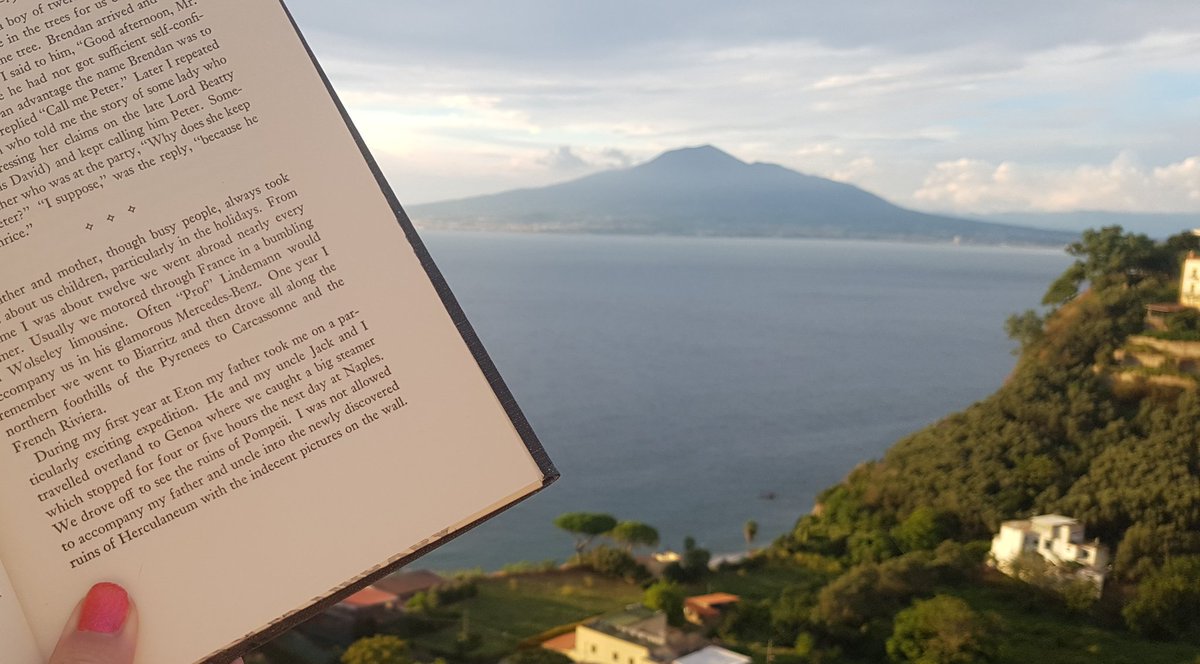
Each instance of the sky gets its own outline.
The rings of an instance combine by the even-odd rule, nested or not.
[[[1200,212],[1200,3],[1193,0],[1120,2],[1089,0],[978,2],[947,0],[789,2],[494,0],[416,3],[404,0],[287,0],[293,14],[403,203],[413,204],[565,181],[598,171],[635,165],[673,148],[712,144],[747,162],[763,161],[857,185],[899,204],[922,210],[960,214],[1073,211]]]

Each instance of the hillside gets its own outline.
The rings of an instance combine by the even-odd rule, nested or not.
[[[1071,233],[932,215],[901,208],[856,187],[764,163],[748,164],[710,145],[667,152],[646,163],[630,168],[603,172],[557,185],[408,207],[409,214],[419,226],[430,228],[688,235],[843,238],[922,241],[958,241],[974,243],[1063,246],[1076,236]]]
[[[1042,311],[1030,311],[1009,320],[1009,333],[1023,345],[1014,374],[996,394],[897,443],[882,459],[862,465],[820,497],[820,506],[776,546],[786,555],[816,554],[842,557],[866,565],[946,540],[986,542],[1004,520],[1053,513],[1074,516],[1114,552],[1112,571],[1099,604],[1085,613],[1108,624],[1121,623],[1142,635],[1195,641],[1200,635],[1195,615],[1200,603],[1200,451],[1200,399],[1194,389],[1113,380],[1126,338],[1143,331],[1145,304],[1175,300],[1182,256],[1200,245],[1200,238],[1185,233],[1161,243],[1113,227],[1087,233],[1068,249],[1079,260],[1049,287]],[[1200,316],[1182,319],[1192,326]]]
[[[710,553],[688,538],[678,561],[657,568],[660,580],[631,556],[635,544],[656,547],[659,533],[651,526],[594,513],[563,514],[554,523],[575,539],[580,553],[567,565],[518,563],[489,576],[466,575],[355,633],[384,633],[408,640],[417,661],[488,664],[502,658],[513,664],[571,664],[566,657],[535,646],[571,631],[578,620],[641,602],[665,612],[686,629],[753,658],[753,664],[1024,664],[1037,661],[1070,664],[1200,664],[1200,400],[1200,389],[1120,379],[1132,351],[1148,362],[1155,338],[1142,337],[1145,304],[1176,299],[1182,256],[1200,248],[1200,236],[1180,235],[1161,243],[1113,227],[1087,232],[1067,250],[1079,260],[1048,288],[1042,308],[1011,317],[1007,328],[1022,347],[1017,366],[1004,386],[990,397],[900,441],[880,460],[864,464],[822,494],[813,512],[799,519],[792,532],[741,560],[710,567]],[[984,565],[992,535],[1002,521],[1048,513],[1075,516],[1116,555],[1098,598],[1095,585],[1019,560],[1025,573],[1019,581]],[[685,597],[715,592],[734,593],[739,601],[704,628],[682,624]],[[1200,313],[1179,312],[1167,321],[1170,335],[1200,338]],[[248,664],[299,661],[282,640]],[[327,642],[316,664],[331,664],[349,641]],[[758,524],[746,523],[746,542],[750,549]]]
[[[1178,213],[1153,213],[1090,211],[1085,210],[1071,212],[1049,213],[1000,213],[978,218],[984,221],[1079,233],[1087,229],[1118,225],[1131,232],[1141,233],[1160,240],[1191,229],[1200,228],[1200,214]]]

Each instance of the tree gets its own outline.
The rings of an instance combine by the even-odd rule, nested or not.
[[[697,546],[694,538],[687,536],[684,541],[684,551],[679,562],[671,562],[663,571],[663,577],[671,581],[686,583],[695,582],[705,577],[710,572],[709,565],[711,554],[708,550]]]
[[[554,526],[576,535],[575,549],[577,554],[581,554],[596,536],[602,535],[612,530],[617,524],[616,520],[610,515],[601,513],[579,512],[573,512],[560,515],[554,521]]]
[[[849,557],[851,562],[857,564],[869,562],[879,562],[895,556],[897,552],[896,545],[890,536],[885,531],[861,529],[852,532],[846,540],[846,553]]]
[[[808,632],[800,632],[795,641],[794,648],[796,655],[809,659],[812,655],[816,644],[813,635]]]
[[[627,553],[632,553],[634,546],[656,547],[659,542],[659,534],[656,529],[644,523],[636,521],[622,521],[606,534],[614,541],[625,545]]]
[[[885,645],[891,661],[903,664],[978,664],[996,661],[998,644],[991,622],[978,614],[960,598],[944,595],[939,595],[927,600],[920,600],[896,615],[892,636]]]
[[[440,598],[437,593],[432,590],[428,592],[424,591],[417,592],[406,602],[405,607],[408,611],[417,614],[427,614],[435,611],[438,607],[440,602]]]
[[[834,634],[859,634],[861,628],[874,618],[879,618],[895,610],[893,592],[883,593],[879,565],[865,564],[852,568],[828,584],[819,592],[814,616]]]
[[[601,545],[579,555],[577,561],[580,565],[588,567],[598,573],[608,576],[624,578],[633,582],[649,576],[648,571],[629,554],[622,550],[612,547]]]
[[[684,624],[683,610],[685,594],[681,586],[666,580],[660,580],[648,587],[643,594],[643,605],[651,609],[661,611],[666,614],[669,623],[676,626]]]
[[[1031,309],[1019,314],[1012,315],[1005,321],[1005,333],[1020,345],[1012,351],[1014,355],[1020,355],[1023,351],[1032,346],[1043,338],[1045,322],[1037,312]],[[1048,293],[1047,298],[1052,297]]]
[[[343,654],[340,659],[341,664],[412,664],[407,643],[398,637],[387,635],[377,635],[360,639],[352,644]]]
[[[711,554],[709,550],[699,547],[691,536],[685,538],[684,544],[683,563],[684,568],[700,576],[704,576],[709,570],[709,562],[711,558]]]
[[[775,635],[772,623],[770,601],[757,601],[744,599],[725,612],[718,630],[721,639],[729,642],[745,644],[756,643],[765,643],[773,639]]]
[[[743,533],[747,546],[747,552],[750,554],[753,542],[758,532],[759,528],[758,523],[754,520],[748,520],[743,527]]]
[[[935,547],[945,538],[936,513],[929,507],[923,506],[916,509],[902,522],[891,531],[891,536],[904,552],[910,551],[931,549]]]
[[[1089,281],[1093,289],[1101,290],[1112,287],[1126,287],[1134,285],[1152,273],[1172,273],[1173,252],[1158,246],[1149,237],[1139,234],[1126,234],[1120,226],[1111,226],[1096,230],[1089,229],[1083,232],[1081,240],[1068,246],[1067,253],[1080,258],[1050,287],[1042,303],[1049,305],[1060,305],[1074,298],[1083,282]]]
[[[1123,609],[1122,614],[1130,629],[1140,634],[1157,637],[1172,637],[1182,636],[1195,627],[1195,615],[1200,612],[1200,555],[1176,557],[1166,563],[1158,571],[1151,574],[1139,585],[1136,596]]]

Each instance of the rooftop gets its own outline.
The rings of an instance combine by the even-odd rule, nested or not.
[[[560,652],[566,652],[575,649],[576,635],[575,629],[563,634],[545,641],[540,645],[544,648]]]
[[[716,646],[708,646],[698,651],[675,660],[675,664],[747,664],[752,661],[750,657]]]
[[[378,588],[402,597],[431,589],[445,582],[443,578],[431,571],[425,570],[413,570],[394,574],[384,578],[374,584]]]
[[[398,599],[396,595],[373,587],[368,587],[344,599],[341,604],[356,608],[363,608],[381,605],[396,601]]]
[[[686,598],[687,601],[707,606],[717,606],[722,604],[735,603],[740,601],[740,597],[729,593],[719,592],[702,595],[694,596]]]
[[[668,629],[665,613],[650,610],[640,605],[631,605],[622,611],[602,616],[585,624],[588,627],[652,649],[667,644]]]
[[[1031,517],[1029,520],[1033,525],[1044,526],[1075,525],[1079,523],[1077,519],[1057,514],[1050,514]]]

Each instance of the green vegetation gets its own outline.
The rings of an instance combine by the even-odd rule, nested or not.
[[[684,621],[683,610],[685,595],[684,589],[677,584],[663,579],[650,585],[645,591],[643,598],[643,605],[651,609],[661,611],[666,615],[670,624],[677,626],[682,625]]]
[[[991,620],[979,615],[963,600],[948,595],[938,595],[928,600],[920,600],[896,615],[893,632],[886,645],[889,659],[900,664],[980,664],[993,662],[997,659],[998,643]]]
[[[748,520],[743,527],[743,535],[746,542],[748,552],[752,551],[752,546],[759,530],[759,524],[754,520]]]
[[[1167,340],[1192,341],[1200,340],[1200,312],[1192,308],[1168,315],[1166,319],[1166,330],[1152,333],[1151,336]]]
[[[636,521],[622,521],[613,528],[607,534],[610,538],[626,547],[626,552],[631,552],[635,546],[656,547],[659,542],[659,534],[656,529],[644,523]]]
[[[854,552],[860,560],[886,555],[889,541],[900,551],[925,547],[942,536],[963,541],[988,538],[1003,520],[1040,512],[1062,512],[1080,518],[1101,540],[1117,546],[1117,578],[1134,581],[1173,555],[1200,552],[1200,468],[1196,465],[1200,403],[1192,392],[1152,388],[1119,394],[1106,378],[1115,351],[1129,334],[1141,331],[1144,304],[1173,298],[1179,259],[1198,239],[1187,235],[1161,245],[1111,229],[1089,233],[1071,249],[1080,259],[1051,289],[1046,298],[1053,305],[1045,314],[1027,313],[1010,325],[1025,346],[1014,375],[995,395],[898,443],[881,461],[862,465],[844,482],[822,494],[823,515],[804,518],[782,545],[785,549],[839,555]],[[1032,319],[1042,320],[1040,334],[1028,331]],[[1092,287],[1081,294],[1076,289],[1085,278]]]
[[[385,635],[377,635],[358,640],[350,646],[340,658],[341,664],[408,664],[412,662],[407,644],[397,637]]]
[[[684,550],[681,556],[681,561],[670,563],[663,571],[663,576],[666,580],[682,583],[689,583],[698,581],[706,577],[709,573],[709,563],[712,555],[708,550],[698,547],[693,537],[686,537],[684,543]]]
[[[599,546],[574,558],[572,562],[582,568],[588,569],[601,575],[623,579],[631,582],[635,582],[643,580],[650,576],[648,571],[634,559],[631,554],[623,550],[606,546]]]
[[[951,554],[939,548],[949,542],[979,542],[959,551],[967,558],[986,551],[986,541],[1004,520],[1055,511],[1081,519],[1093,535],[1115,549],[1114,572],[1098,605],[1084,590],[1061,586],[1036,596],[1093,621],[1119,618],[1124,603],[1124,624],[1140,633],[1193,639],[1200,578],[1190,566],[1200,552],[1200,403],[1195,391],[1150,385],[1124,386],[1110,380],[1114,353],[1130,334],[1142,332],[1145,304],[1177,299],[1178,270],[1187,251],[1197,248],[1200,238],[1185,234],[1160,243],[1113,228],[1087,232],[1068,251],[1078,259],[1047,291],[1044,311],[1029,311],[1009,319],[1008,333],[1021,344],[1019,361],[1009,381],[991,397],[899,442],[879,461],[859,466],[844,482],[822,493],[818,512],[804,518],[775,546],[774,555],[791,559],[833,558],[851,566],[821,591],[814,614],[818,634],[852,654],[875,656],[870,647],[849,643],[853,633],[876,643],[902,603],[957,584],[937,570],[956,568],[918,555],[936,549],[934,559]]]
[[[474,576],[442,584],[430,590],[416,593],[406,604],[405,608],[409,611],[416,614],[429,614],[434,612],[440,607],[454,603],[473,596],[477,594],[477,580]]]
[[[709,634],[763,664],[959,663],[1197,664],[1200,658],[1200,429],[1200,396],[1198,390],[1116,380],[1115,352],[1144,327],[1144,305],[1177,298],[1178,269],[1187,250],[1200,249],[1200,238],[1183,234],[1160,244],[1113,227],[1086,233],[1069,251],[1078,259],[1047,291],[1043,309],[1013,316],[1006,327],[1021,348],[1014,374],[996,394],[897,443],[882,459],[857,467],[843,482],[823,492],[813,514],[800,518],[792,531],[744,563],[710,571],[710,553],[687,539],[679,562],[668,565],[657,582],[630,556],[634,546],[654,546],[659,533],[645,524],[580,512],[561,515],[554,524],[576,537],[576,554],[571,571],[538,572],[530,565],[519,575],[478,579],[470,587],[414,601],[421,614],[381,629],[405,636],[423,661],[437,655],[456,662],[492,662],[538,640],[572,629],[573,623],[638,602],[664,611],[678,624],[684,596],[709,592],[732,592],[742,598]],[[1021,582],[984,568],[991,537],[1003,520],[1057,512],[1081,519],[1090,534],[1114,550],[1113,568],[1098,599],[1091,588],[1029,565]],[[530,650],[518,654],[527,664],[554,664],[553,656]],[[749,549],[759,529],[752,520],[742,530]],[[588,547],[602,534],[621,546]]]
[[[643,592],[639,585],[581,570],[492,577],[477,580],[477,595],[443,608],[433,630],[411,637],[410,642],[415,649],[433,656],[442,656],[454,661],[493,662],[514,651],[520,644],[562,626],[568,626],[596,615],[617,610],[641,601]],[[469,648],[463,648],[460,640],[464,613],[473,642]]]
[[[1200,556],[1186,556],[1167,561],[1161,568],[1150,575],[1139,585],[1135,597],[1124,607],[1123,614],[1126,621],[1134,631],[1148,636],[1161,637],[1180,637],[1200,634],[1200,625],[1196,618],[1200,611]]]
[[[977,613],[999,617],[996,633],[1001,637],[997,662],[1003,664],[1028,664],[1046,662],[1057,664],[1194,664],[1198,651],[1196,645],[1182,642],[1167,642],[1147,640],[1114,626],[1106,627],[1107,622],[1070,612],[1041,594],[1031,592],[1025,584],[1003,577],[950,589],[946,593],[964,599]]]
[[[617,521],[610,515],[601,513],[579,512],[573,512],[560,515],[554,522],[555,526],[576,536],[575,551],[578,556],[591,544],[595,537],[608,533],[617,525]]]

